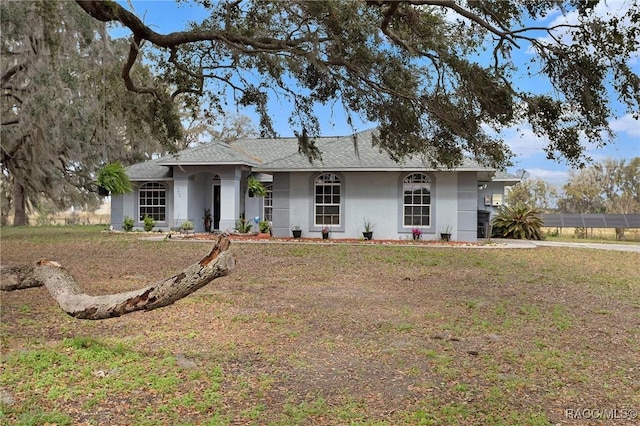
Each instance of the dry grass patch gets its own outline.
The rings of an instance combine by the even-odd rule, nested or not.
[[[640,409],[640,272],[640,254],[564,248],[540,248],[528,250],[281,244],[234,244],[239,264],[233,274],[164,309],[97,322],[81,321],[66,317],[41,288],[2,294],[2,385],[5,398],[0,419],[9,424],[313,424],[523,424],[583,424],[564,415],[567,409],[588,408]],[[32,262],[46,256],[64,264],[90,294],[124,291],[173,274],[206,254],[208,243],[139,241],[135,236],[66,231],[60,237],[43,228],[42,234],[2,233],[2,264]],[[606,424],[629,424],[620,418]]]

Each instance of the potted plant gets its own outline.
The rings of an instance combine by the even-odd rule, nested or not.
[[[325,226],[326,227],[323,227],[321,231],[322,233],[322,238],[324,239],[328,239],[329,237],[329,232],[330,232],[329,228]]]
[[[240,219],[236,221],[236,224],[235,229],[238,233],[243,234],[248,234],[250,233],[252,229],[252,225],[250,221],[248,221],[243,217],[240,218]]]
[[[267,194],[266,190],[262,183],[253,177],[249,177],[247,181],[247,185],[249,197],[255,197],[253,196],[261,197],[265,197]]]
[[[271,235],[271,226],[269,222],[265,220],[261,220],[263,221],[259,221],[258,226],[260,232],[258,236],[261,238],[269,238]]]
[[[293,239],[294,238],[300,238],[301,236],[302,231],[299,225],[294,225],[292,228]]]
[[[413,228],[412,231],[413,240],[418,240],[421,238],[422,232],[419,228]]]
[[[185,233],[189,233],[189,231],[193,231],[194,229],[194,225],[192,221],[186,220],[181,225],[181,231]]]
[[[373,231],[373,223],[369,220],[367,218],[363,218],[364,229],[363,236],[366,240],[370,240],[372,239]]]
[[[209,233],[211,232],[212,224],[212,220],[211,209],[209,208],[205,208],[204,211],[203,220],[205,231],[205,232]]]
[[[444,228],[444,231],[440,233],[441,240],[444,241],[450,241],[451,237],[451,227],[452,226],[448,225]]]

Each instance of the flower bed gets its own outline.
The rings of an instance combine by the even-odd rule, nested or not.
[[[475,243],[451,241],[445,242],[438,240],[421,240],[406,239],[388,240],[376,239],[370,240],[351,238],[332,238],[328,239],[316,238],[267,237],[263,234],[229,234],[228,237],[230,241],[245,242],[266,242],[289,243],[297,243],[338,244],[355,244],[378,245],[406,245],[423,246],[427,245],[436,246],[475,246],[484,245],[484,243]],[[196,240],[214,240],[218,238],[218,234],[200,234],[180,235],[174,234],[169,237],[173,239]]]

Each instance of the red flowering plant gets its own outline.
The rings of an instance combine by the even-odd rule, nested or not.
[[[419,228],[413,228],[412,231],[413,239],[416,240],[421,238],[422,232]]]

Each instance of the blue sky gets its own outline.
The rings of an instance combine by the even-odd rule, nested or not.
[[[514,166],[508,169],[511,173],[521,168],[529,171],[531,178],[540,178],[552,184],[561,185],[566,182],[569,170],[567,164],[546,159],[543,147],[547,144],[544,140],[535,136],[526,125],[503,130],[502,136],[517,156],[513,159]],[[204,8],[187,2],[177,3],[171,0],[131,1],[137,15],[157,32],[164,33],[183,30],[188,21],[199,21],[204,15]],[[620,108],[616,116],[612,118],[611,127],[615,133],[615,139],[604,148],[588,147],[587,154],[597,162],[607,158],[624,159],[640,156],[640,123],[627,114]],[[320,119],[323,135],[345,135],[352,131],[346,120],[346,116],[342,111],[325,107],[316,111]],[[291,106],[285,103],[279,105],[274,101],[271,109],[276,130],[282,136],[290,136],[294,133],[287,121]],[[599,5],[593,13],[600,15],[611,12],[623,18],[625,11],[625,2],[621,0],[610,0],[603,4]],[[553,89],[535,80],[516,76],[516,82],[521,88],[539,92]],[[551,13],[541,24],[559,23],[563,17],[558,13]],[[514,53],[514,60],[523,64],[530,55],[526,50]],[[640,51],[630,63],[636,72],[640,74]],[[363,130],[373,127],[375,124],[355,122],[356,130]],[[125,0],[120,0],[123,6],[130,9],[130,4]],[[114,35],[127,35],[128,32],[116,31]],[[251,110],[241,112],[255,118]],[[576,17],[570,15],[567,19],[571,20]]]

